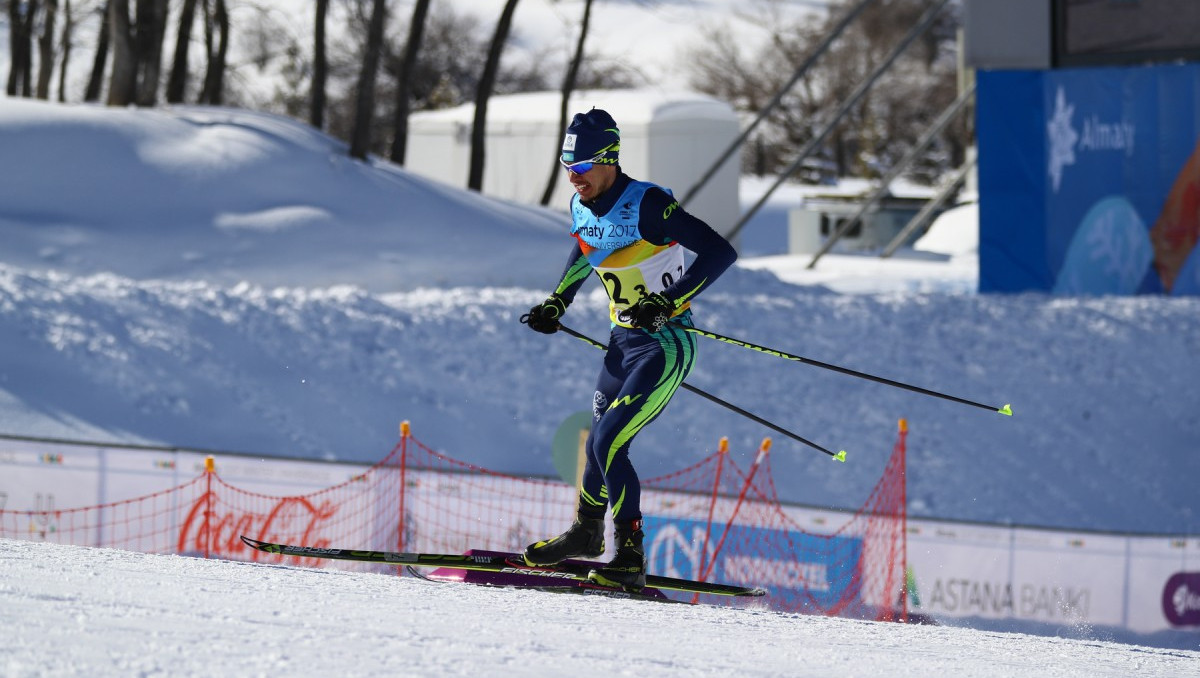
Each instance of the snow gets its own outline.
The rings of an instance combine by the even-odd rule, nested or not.
[[[588,407],[600,352],[566,336],[538,336],[516,320],[556,282],[567,257],[566,211],[516,205],[422,179],[382,161],[351,162],[343,145],[302,125],[262,113],[189,107],[121,110],[0,99],[0,433],[374,462],[394,446],[398,421],[410,420],[417,439],[458,459],[513,473],[553,476],[550,442],[559,422]],[[696,303],[698,326],[819,360],[995,405],[1014,404],[1011,418],[702,339],[691,383],[826,446],[850,451],[845,465],[776,435],[770,463],[783,500],[857,509],[882,471],[901,416],[909,421],[908,505],[912,516],[1113,531],[1196,534],[1200,437],[1200,299],[1148,297],[983,296],[976,294],[970,206],[941,219],[921,246],[886,261],[844,254],[828,256],[811,272],[804,257],[746,257]],[[256,675],[325,669],[449,676],[510,669],[667,675],[1132,675],[1189,675],[1200,655],[1110,643],[800,617],[759,610],[695,609],[428,584],[407,579],[0,541],[0,666],[10,675]],[[735,454],[751,454],[771,431],[685,392],[635,442],[634,459],[644,476],[677,470],[708,454],[725,435]],[[595,338],[606,334],[603,294],[593,282],[570,309],[564,321]],[[744,204],[762,182],[745,181]]]
[[[600,353],[576,340],[530,332],[516,320],[558,280],[569,249],[564,212],[504,202],[423,179],[382,161],[351,162],[341,144],[300,124],[261,113],[188,107],[138,111],[0,99],[0,145],[16,160],[0,168],[0,338],[0,433],[373,462],[393,447],[399,420],[409,420],[418,439],[463,460],[506,472],[554,476],[549,446],[558,424],[589,405]],[[971,205],[953,210],[922,240],[930,249],[905,249],[890,259],[829,254],[811,271],[806,256],[746,257],[698,302],[696,320],[701,327],[810,358],[1014,411],[1011,418],[703,339],[691,383],[828,448],[848,450],[845,466],[785,438],[772,454],[772,466],[785,501],[857,509],[882,471],[901,417],[910,422],[909,495],[912,516],[1100,530],[1189,534],[1196,533],[1200,390],[1200,299],[1153,297],[1097,298],[977,295]],[[771,431],[685,392],[635,443],[634,457],[643,475],[672,472],[711,452],[722,436],[749,455]],[[564,318],[568,325],[597,339],[606,336],[605,298],[591,282]]]
[[[1200,675],[1200,651],[1147,648],[1109,642],[785,614],[765,610],[673,605],[428,582],[411,578],[0,540],[0,604],[0,670],[7,678],[140,676],[393,675],[432,677],[520,674],[535,676],[618,675],[693,678],[701,677],[954,676],[961,678],[1007,678],[1011,676],[1183,678]]]

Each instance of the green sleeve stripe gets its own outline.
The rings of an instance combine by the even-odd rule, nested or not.
[[[592,267],[585,256],[580,256],[570,267],[559,284],[555,292],[557,294],[561,294],[566,290],[580,281],[586,278],[592,271]]]
[[[689,292],[675,299],[676,306],[682,305],[701,290],[705,285],[708,279],[706,278],[701,280],[699,284]]]

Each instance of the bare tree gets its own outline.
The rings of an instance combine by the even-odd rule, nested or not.
[[[136,0],[135,19],[130,17],[130,0],[111,0],[108,10],[109,27],[113,48],[113,68],[109,87],[108,104],[116,106],[135,104],[142,106],[152,106],[156,104],[161,70],[161,57],[167,10],[166,0]]]
[[[584,52],[584,46],[589,30],[592,5],[592,0],[586,0],[580,33],[573,56],[562,84],[559,124],[558,130],[564,130],[567,125],[569,99],[575,88]],[[549,204],[556,186],[557,179],[563,173],[557,159],[552,164],[550,174],[540,204],[544,206]]]
[[[230,27],[229,17],[225,0],[203,0],[205,13],[206,73],[199,99],[200,103],[219,105],[224,101],[224,82],[227,65],[228,42]]]
[[[49,98],[51,80],[53,75],[56,58],[55,39],[54,35],[58,12],[58,0],[45,0],[42,19],[41,32],[38,37],[39,57],[39,63],[35,98],[46,100]]]
[[[188,59],[190,43],[196,7],[196,0],[184,0],[180,13],[174,54],[166,91],[166,102],[171,103],[180,103],[184,102],[189,71]]]
[[[390,160],[402,166],[405,161],[408,130],[408,120],[410,112],[412,84],[424,32],[430,0],[417,0],[414,6],[404,53],[400,63],[397,77],[394,118],[394,132],[390,155]]]
[[[314,57],[313,62],[309,119],[311,125],[318,129],[323,129],[327,96],[328,59],[326,53],[326,26],[329,0],[317,0],[314,33]]]
[[[129,0],[111,0],[109,4],[108,22],[113,52],[113,64],[110,78],[107,104],[111,106],[125,106],[135,101],[137,70],[131,23],[129,16]]]
[[[471,138],[470,164],[468,182],[468,189],[482,191],[485,155],[487,108],[489,99],[494,88],[501,55],[511,29],[512,18],[519,0],[507,0],[494,34],[482,75],[477,86],[473,124]]]
[[[60,41],[62,52],[59,68],[59,79],[58,102],[66,102],[66,85],[68,66],[72,51],[75,21],[70,0],[65,0],[64,7],[64,21]]]
[[[410,111],[435,109],[456,106],[470,99],[476,87],[486,51],[486,41],[482,36],[482,23],[478,17],[469,13],[455,13],[452,7],[444,3],[431,3],[429,13],[426,18],[418,57],[412,63],[408,83]],[[406,40],[402,48],[394,46],[389,63],[394,71],[394,79],[398,85],[404,59],[403,54],[409,46]]]
[[[103,84],[104,74],[106,70],[110,39],[110,22],[108,18],[112,0],[106,0],[101,10],[100,30],[94,55],[92,68],[88,83],[85,91],[84,100],[88,102],[94,102],[99,100]]]
[[[955,33],[959,17],[947,10],[923,42],[914,44],[850,111],[801,174],[802,180],[817,181],[847,175],[878,176],[911,147],[934,115],[955,99]],[[879,0],[868,7],[795,86],[761,126],[750,152],[742,158],[751,171],[777,171],[791,163],[794,151],[811,140],[838,107],[913,26],[929,5],[922,0]],[[755,113],[780,90],[798,65],[825,36],[831,22],[843,14],[848,0],[831,1],[827,17],[794,22],[776,20],[762,22],[770,39],[754,44],[738,41],[728,29],[717,29],[704,39],[704,50],[693,50],[691,86],[733,103],[738,110]],[[946,147],[955,147],[962,132],[950,130],[928,151],[928,168],[948,169]]]
[[[34,21],[39,7],[37,0],[9,0],[8,10],[10,29],[10,69],[6,91],[11,96],[32,96],[32,46]]]
[[[140,106],[155,106],[157,99],[161,76],[162,53],[167,17],[167,0],[137,0],[136,11],[136,25],[134,29],[134,44],[136,52],[137,74],[136,103]]]
[[[357,87],[355,122],[351,139],[350,155],[365,161],[371,142],[371,123],[374,116],[376,79],[382,50],[384,27],[386,19],[386,0],[374,0],[368,32],[368,37]]]

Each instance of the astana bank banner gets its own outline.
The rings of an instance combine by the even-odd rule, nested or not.
[[[1200,641],[1200,538],[1114,535],[1038,529],[910,520],[907,544],[908,565],[910,569],[910,610],[938,619],[951,617],[1018,620],[1056,625],[1096,625],[1149,633],[1170,628],[1195,630]]]
[[[977,75],[977,134],[979,150],[980,232],[980,292],[1044,291],[1059,294],[1145,294],[1200,295],[1200,75],[1200,64],[1115,68],[1066,69],[1042,71],[980,71]]]

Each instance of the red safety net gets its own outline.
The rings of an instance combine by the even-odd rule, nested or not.
[[[303,559],[254,551],[239,541],[240,534],[266,541],[319,547],[457,553],[469,550],[520,551],[529,543],[562,532],[574,518],[576,489],[560,481],[515,477],[456,460],[425,446],[405,428],[399,443],[382,461],[341,484],[301,496],[267,496],[229,485],[214,468],[175,488],[126,501],[75,509],[0,510],[0,537],[164,553],[396,573],[397,567],[346,561]],[[773,609],[858,618],[905,621],[905,428],[903,423],[885,471],[860,509],[853,514],[781,504],[770,470],[769,439],[747,463],[736,460],[725,444],[697,463],[670,475],[644,480],[642,501],[650,573],[767,588],[767,602]],[[764,600],[703,596],[690,599],[716,604],[745,605]]]

